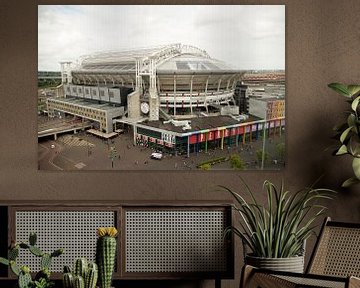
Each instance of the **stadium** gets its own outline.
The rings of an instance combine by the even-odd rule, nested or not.
[[[222,61],[213,58],[204,50],[190,45],[172,44],[155,47],[115,52],[97,53],[80,57],[76,63],[61,62],[61,74],[62,84],[57,97],[47,98],[48,112],[50,116],[62,113],[69,114],[91,121],[98,132],[105,137],[112,135],[121,127],[129,127],[133,130],[134,144],[187,153],[203,150],[207,151],[208,147],[218,147],[223,149],[224,145],[238,145],[241,141],[245,142],[247,132],[249,139],[257,137],[265,122],[267,128],[280,129],[284,124],[284,115],[274,115],[266,120],[241,114],[234,98],[235,89],[245,72],[232,68]]]

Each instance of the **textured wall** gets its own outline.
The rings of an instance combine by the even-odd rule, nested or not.
[[[260,198],[265,199],[261,187],[264,178],[280,183],[283,178],[289,189],[295,190],[309,184],[324,173],[321,185],[339,190],[338,199],[332,203],[328,214],[337,220],[360,221],[360,196],[359,186],[346,191],[339,189],[342,180],[348,176],[351,171],[350,164],[343,158],[333,158],[326,149],[332,142],[331,138],[333,125],[341,119],[346,105],[343,99],[328,89],[327,84],[335,81],[349,83],[360,83],[360,22],[357,20],[360,14],[360,4],[358,0],[249,1],[225,1],[229,4],[286,4],[286,67],[287,79],[286,83],[287,111],[287,168],[282,172],[205,172],[199,171],[185,172],[123,172],[119,171],[93,172],[43,172],[37,170],[37,125],[36,121],[37,67],[37,1],[26,1],[20,6],[18,2],[2,1],[0,5],[0,43],[1,55],[0,82],[0,200],[25,200],[29,199],[50,200],[54,199],[77,200],[87,199],[122,200],[215,200],[224,199],[227,195],[214,191],[213,184],[225,184],[235,189],[239,183],[237,176],[241,175],[256,190]],[[226,281],[226,287],[236,287],[239,279],[239,272],[236,281]],[[197,1],[202,4],[213,4],[217,1]],[[240,271],[241,259],[236,262],[236,269]],[[177,3],[192,4],[192,0]],[[203,286],[212,286],[211,282],[205,282]],[[173,3],[159,0],[158,4]],[[50,4],[51,0],[40,2]]]

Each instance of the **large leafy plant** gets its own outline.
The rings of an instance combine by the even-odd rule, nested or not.
[[[305,188],[295,193],[291,193],[285,190],[283,184],[279,189],[267,179],[264,183],[264,188],[267,194],[267,201],[266,206],[260,204],[255,198],[253,193],[243,180],[246,190],[252,201],[247,201],[239,194],[226,187],[220,186],[227,191],[234,197],[236,202],[233,206],[240,216],[239,227],[229,227],[225,233],[232,232],[241,238],[244,244],[248,246],[252,252],[252,256],[271,258],[286,258],[301,255],[305,241],[313,233],[316,226],[315,221],[318,217],[324,213],[326,207],[318,204],[318,201],[324,199],[331,199],[334,191],[326,189]]]
[[[346,85],[338,83],[332,83],[328,85],[328,86],[335,91],[341,95],[347,98],[347,102],[351,105],[350,109],[346,112],[347,116],[347,121],[335,127],[334,130],[338,132],[338,137],[340,141],[340,145],[334,153],[336,155],[345,155],[347,154],[352,156],[352,165],[354,176],[346,180],[342,185],[344,188],[357,183],[360,183],[360,104],[359,106],[360,98],[360,85]]]

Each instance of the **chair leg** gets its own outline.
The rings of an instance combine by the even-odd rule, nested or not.
[[[270,274],[258,272],[256,271],[257,269],[251,266],[247,265],[243,267],[241,279],[240,284],[240,288],[272,288],[276,287],[287,288],[295,288],[296,284],[283,279],[277,277]]]
[[[239,288],[244,288],[248,287],[249,283],[251,279],[252,274],[253,274],[254,267],[253,267],[249,265],[244,265],[244,268],[243,266],[241,276]]]
[[[352,288],[360,288],[360,278],[355,277],[351,276],[350,278],[349,276],[349,286],[347,287]]]
[[[221,279],[220,278],[216,278],[215,281],[215,288],[221,288]]]

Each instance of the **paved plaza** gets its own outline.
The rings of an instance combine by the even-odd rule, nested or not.
[[[262,148],[263,143],[261,139],[247,143],[244,145],[225,147],[222,151],[220,148],[213,150],[203,151],[196,153],[191,153],[189,158],[187,155],[173,155],[164,153],[164,157],[160,160],[151,159],[150,156],[154,150],[140,146],[134,146],[132,132],[128,132],[120,135],[112,139],[106,140],[82,131],[76,134],[67,134],[59,135],[56,141],[51,138],[39,139],[39,170],[167,170],[200,170],[197,167],[200,163],[221,157],[229,158],[232,155],[237,154],[245,163],[245,170],[256,170],[260,169],[260,164],[257,159],[256,151]],[[285,141],[284,132],[281,137],[276,135],[266,139],[266,150],[269,155],[264,168],[268,170],[278,170],[283,168],[284,164],[279,157],[276,145]],[[211,166],[210,170],[233,170],[230,165],[230,161],[225,161]]]

